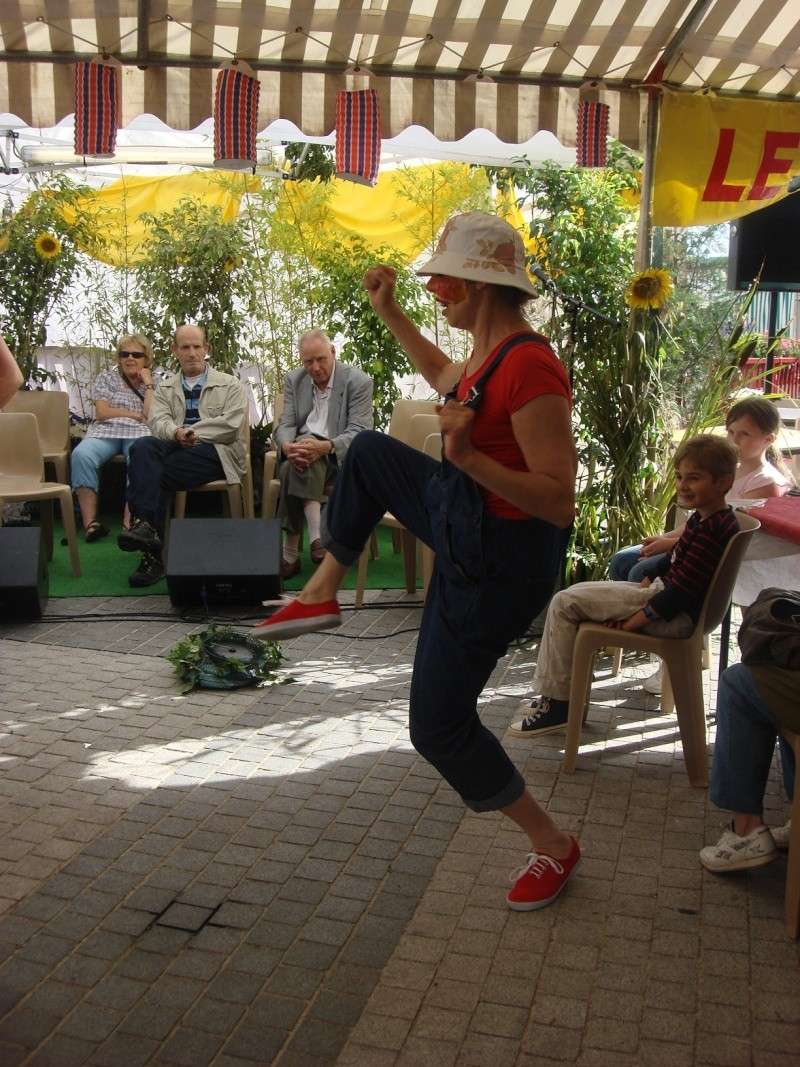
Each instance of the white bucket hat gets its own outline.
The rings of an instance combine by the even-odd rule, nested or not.
[[[533,296],[537,292],[525,269],[525,251],[521,237],[512,226],[497,216],[477,211],[456,215],[448,221],[441,235],[434,255],[415,272],[419,275],[441,274],[463,279],[513,287]]]

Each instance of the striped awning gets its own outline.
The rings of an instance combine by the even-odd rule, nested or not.
[[[234,56],[247,60],[261,81],[259,129],[278,117],[291,120],[309,135],[327,134],[334,128],[336,95],[340,89],[377,89],[385,138],[417,123],[444,140],[457,139],[482,126],[509,142],[524,141],[539,129],[550,130],[565,144],[575,144],[577,104],[582,95],[611,104],[610,133],[635,148],[640,144],[642,85],[648,78],[689,92],[704,89],[797,99],[800,94],[800,3],[796,0],[275,0],[1,0],[0,5],[0,112],[10,112],[32,126],[51,126],[73,111],[73,62],[104,52],[122,61],[122,123],[149,112],[176,129],[192,129],[211,115],[215,67]]]

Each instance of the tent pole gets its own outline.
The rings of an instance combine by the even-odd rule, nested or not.
[[[654,173],[661,95],[659,90],[648,90],[648,103],[646,117],[646,124],[644,162],[635,264],[637,272],[643,270],[650,266],[651,260],[652,227],[652,198],[654,183]]]

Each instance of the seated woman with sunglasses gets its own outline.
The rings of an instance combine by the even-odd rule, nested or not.
[[[129,451],[134,441],[150,434],[147,424],[154,388],[152,374],[153,351],[151,343],[141,335],[126,335],[119,340],[117,352],[117,365],[101,373],[94,384],[95,420],[91,423],[83,440],[73,452],[71,457],[72,487],[78,499],[86,541],[91,542],[107,536],[110,530],[97,519],[97,498],[100,467],[117,454],[122,454],[127,461]]]

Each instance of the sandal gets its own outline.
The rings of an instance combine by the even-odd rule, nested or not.
[[[110,532],[108,528],[98,521],[92,521],[85,530],[85,542],[90,543],[108,536]]]

